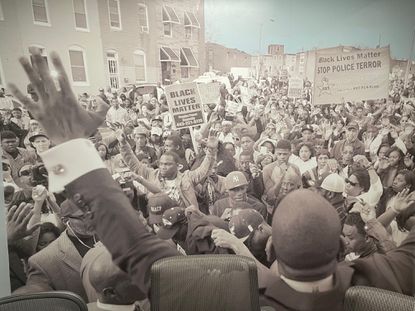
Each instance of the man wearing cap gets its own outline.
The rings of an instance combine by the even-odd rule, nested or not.
[[[176,204],[167,194],[160,192],[160,193],[149,195],[147,205],[149,217],[148,218],[148,224],[152,227],[153,231],[157,233],[163,223],[162,218],[164,212],[169,209],[176,206]]]
[[[156,162],[158,158],[155,149],[147,145],[147,136],[148,132],[145,128],[141,127],[138,127],[134,129],[133,133],[133,137],[135,144],[134,148],[133,148],[136,155],[143,154],[147,155],[150,159],[150,163],[152,164]]]
[[[12,109],[12,117],[10,120],[17,125],[23,130],[29,130],[29,126],[30,118],[26,116],[23,116],[22,111],[22,109],[18,107]]]
[[[185,215],[185,209],[178,207],[174,207],[165,211],[162,216],[162,225],[157,233],[158,237],[164,240],[172,239],[177,247],[177,251],[183,255],[210,254],[229,254],[229,251],[220,247],[216,247],[211,237],[211,231],[219,228],[223,229],[227,229],[227,223],[215,216],[209,215],[205,215],[192,207],[188,208],[188,216]]]
[[[342,140],[337,142],[334,146],[332,151],[331,152],[332,156],[338,161],[340,162],[342,158],[342,152],[344,145],[352,145],[354,150],[354,155],[365,155],[365,146],[358,138],[359,130],[359,126],[355,121],[351,121],[346,127],[345,139]]]
[[[33,132],[32,134],[29,138],[29,141],[35,150],[37,155],[37,160],[38,162],[42,162],[41,158],[40,158],[39,154],[49,149],[51,145],[51,141],[49,139],[43,131]]]
[[[21,58],[20,63],[26,68],[30,79],[35,79],[37,73],[44,77],[37,88],[41,98],[40,104],[35,105],[20,92],[15,85],[11,85],[14,95],[36,114],[49,135],[58,145],[42,154],[46,167],[52,168],[59,164],[61,169],[50,170],[50,188],[51,192],[66,190],[68,197],[73,198],[78,208],[87,213],[95,231],[110,252],[115,263],[130,275],[132,282],[147,294],[150,288],[150,270],[153,263],[159,259],[177,255],[177,251],[173,250],[164,242],[145,230],[144,226],[136,221],[134,211],[122,191],[112,178],[94,147],[87,139],[93,129],[86,127],[84,120],[89,118],[94,121],[93,125],[98,126],[103,119],[96,115],[82,110],[76,101],[68,81],[60,80],[62,92],[45,93],[45,80],[50,78],[50,74],[45,65],[45,61],[38,51],[33,51],[33,68],[27,58]],[[415,254],[415,228],[411,228],[408,238],[398,248],[385,255],[375,254],[365,259],[359,259],[350,265],[337,265],[336,257],[339,250],[341,227],[338,214],[328,202],[319,195],[308,190],[299,190],[288,195],[281,203],[274,216],[272,228],[273,244],[276,253],[281,277],[275,277],[275,282],[265,290],[266,304],[279,309],[300,309],[341,310],[346,289],[354,285],[369,285],[412,295],[415,288],[413,279]],[[51,57],[56,69],[64,75],[65,71],[58,54],[52,54]],[[73,161],[84,159],[84,165],[81,171],[74,172]],[[78,149],[80,155],[74,153],[68,158],[68,150]],[[211,140],[209,147],[216,148],[218,143]],[[74,113],[67,114],[63,108],[74,109]],[[42,251],[47,250],[55,241]],[[208,168],[211,164],[208,158]]]
[[[323,180],[319,189],[322,196],[330,202],[337,211],[339,215],[342,225],[344,222],[346,217],[345,204],[345,198],[343,195],[345,188],[345,184],[344,180],[341,176],[336,173],[332,173]]]
[[[34,165],[36,162],[36,156],[35,152],[31,151],[18,147],[18,139],[15,133],[8,131],[2,131],[1,134],[1,147],[3,151],[2,159],[7,159],[11,169],[11,174],[13,179],[18,186],[20,187],[24,186],[20,184],[18,174],[21,168],[26,165]]]
[[[261,202],[253,197],[247,194],[248,182],[246,178],[244,173],[239,171],[235,171],[230,173],[226,176],[225,183],[225,188],[228,192],[228,196],[215,202],[210,210],[210,214],[217,216],[223,219],[228,219],[232,214],[232,210],[238,208],[251,208],[257,210],[265,218],[267,213],[265,205]]]

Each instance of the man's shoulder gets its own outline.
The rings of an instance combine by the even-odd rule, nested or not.
[[[59,252],[60,251],[63,240],[67,239],[69,242],[69,238],[67,236],[66,232],[63,232],[56,240],[51,243],[46,247],[29,258],[29,263],[34,263],[42,265],[48,263],[56,257],[56,256]]]
[[[254,197],[250,195],[247,195],[247,203],[253,206],[260,207],[264,206],[265,208],[265,206],[261,201]]]

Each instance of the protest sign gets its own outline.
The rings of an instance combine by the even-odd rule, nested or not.
[[[220,96],[220,89],[221,85],[220,82],[212,82],[208,83],[201,83],[197,85],[201,99],[204,105],[205,104],[216,104],[219,102]]]
[[[361,50],[351,52],[333,53],[316,53],[316,61],[314,85],[313,96],[313,104],[339,104],[348,101],[357,101],[373,99],[388,98],[390,57],[389,52],[389,47],[384,48]]]
[[[202,104],[197,85],[195,82],[190,83],[171,85],[166,88],[166,97],[170,113],[173,118],[173,125],[175,129],[186,128],[199,125],[204,123],[204,117]]]
[[[288,87],[289,85],[288,92],[288,97],[294,98],[298,98],[302,97],[303,87],[303,80],[300,78],[290,78],[289,80]]]
[[[234,116],[242,109],[242,105],[237,103],[236,102],[227,100],[226,103],[226,112],[233,116]]]

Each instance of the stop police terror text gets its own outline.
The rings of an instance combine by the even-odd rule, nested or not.
[[[332,72],[343,72],[356,70],[369,69],[381,68],[382,64],[383,63],[379,60],[375,61],[367,61],[355,63],[347,64],[336,65],[320,67],[317,68],[317,72],[318,74],[322,74]]]

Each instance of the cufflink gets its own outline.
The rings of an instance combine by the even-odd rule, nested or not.
[[[61,174],[65,173],[65,169],[63,165],[57,164],[59,165],[57,165],[52,168],[52,172],[56,175],[63,175]]]

